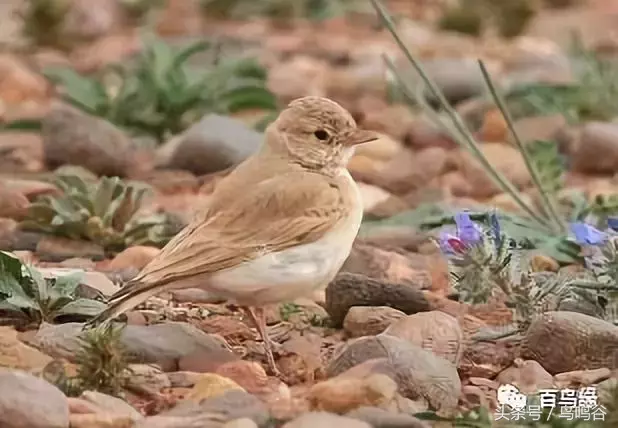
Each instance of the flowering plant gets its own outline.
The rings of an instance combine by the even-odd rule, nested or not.
[[[438,244],[442,252],[447,258],[452,285],[461,300],[467,303],[484,303],[501,291],[508,294],[512,285],[520,283],[522,274],[521,265],[522,252],[518,250],[516,242],[501,231],[498,216],[494,213],[487,215],[489,226],[484,228],[480,223],[472,221],[469,213],[464,211],[456,214],[454,218],[456,226],[454,230],[445,230],[440,233],[438,240]]]

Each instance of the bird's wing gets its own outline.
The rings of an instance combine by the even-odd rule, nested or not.
[[[293,246],[314,242],[323,236],[352,208],[339,179],[331,179],[322,175],[305,172],[291,172],[265,180],[255,185],[248,185],[245,194],[240,194],[234,199],[228,197],[212,200],[207,212],[174,237],[163,249],[158,256],[149,263],[136,278],[111,297],[111,302],[123,297],[149,291],[162,285],[197,275],[210,273],[233,267],[243,262],[254,259],[265,253],[280,251]]]

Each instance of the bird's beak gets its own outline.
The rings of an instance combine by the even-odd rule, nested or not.
[[[344,145],[349,146],[354,146],[377,140],[381,137],[376,133],[372,131],[365,130],[357,129],[354,131],[345,138]]]

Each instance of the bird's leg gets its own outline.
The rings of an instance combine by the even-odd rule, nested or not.
[[[244,307],[244,309],[254,323],[263,341],[268,365],[274,375],[280,377],[281,374],[276,365],[275,360],[273,355],[272,344],[267,332],[265,314],[263,308],[258,307],[254,308],[248,307]]]

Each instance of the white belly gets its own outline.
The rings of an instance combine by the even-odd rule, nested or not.
[[[347,258],[362,221],[362,206],[360,194],[353,180],[346,171],[355,191],[356,207],[348,217],[341,220],[334,229],[319,240],[313,243],[287,249],[280,252],[268,254],[233,268],[213,274],[208,280],[207,290],[240,304],[261,305],[293,300],[299,297],[308,296],[313,292],[325,287],[336,275]]]

